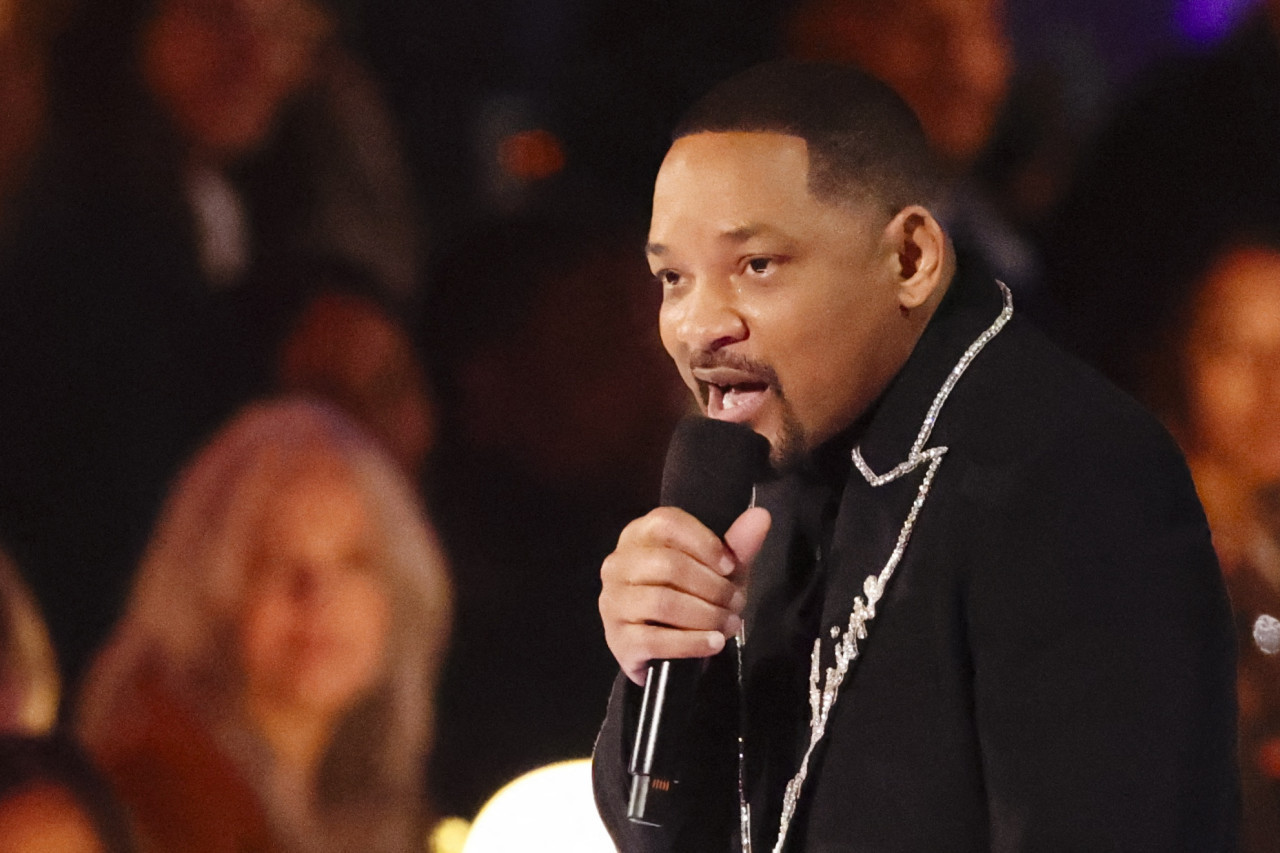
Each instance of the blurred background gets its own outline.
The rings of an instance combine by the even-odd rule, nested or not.
[[[131,782],[170,768],[174,790],[216,778],[243,837],[289,849],[333,850],[374,823],[404,830],[377,843],[397,850],[448,815],[469,819],[498,788],[539,765],[589,756],[615,670],[597,621],[598,570],[624,523],[654,505],[667,436],[690,404],[656,337],[657,300],[642,254],[652,182],[679,114],[715,81],[761,60],[786,56],[858,63],[896,87],[916,111],[953,180],[937,211],[963,255],[1009,283],[1019,309],[1156,411],[1185,449],[1208,513],[1238,616],[1247,850],[1280,850],[1280,668],[1264,616],[1280,614],[1280,0],[591,0],[0,0],[0,539],[11,558],[2,686],[9,731],[37,742],[10,750],[24,771],[8,790],[31,793],[32,778],[76,797],[21,801],[97,821],[101,844],[123,845],[120,814],[162,816],[132,824],[144,843],[207,833],[210,814],[174,811]],[[321,453],[336,472],[323,488],[266,490],[235,535],[193,518],[183,536],[236,543],[222,563],[180,558],[175,573],[231,662],[211,703],[208,682],[152,625],[139,566],[167,551],[162,508],[192,500],[190,477],[266,397],[282,419],[260,456],[202,485],[208,501],[277,471],[282,457],[314,458],[312,419],[360,436]],[[328,615],[355,605],[318,569],[279,575],[302,552],[336,572],[370,569],[390,626],[341,702],[320,710],[281,693],[265,705],[246,627],[275,612],[299,667],[342,639]],[[266,518],[287,501],[327,508],[339,493],[376,517],[389,506],[413,520],[418,552],[431,555],[414,586],[419,616],[402,612],[403,536],[369,533],[314,557],[316,529],[277,530]],[[81,698],[132,642],[139,662],[121,682],[158,720],[137,730],[136,749],[102,750],[102,717]],[[409,759],[419,772],[343,765],[352,745],[403,736],[404,707],[417,708]],[[397,714],[370,712],[415,630],[430,654]],[[284,712],[315,724],[309,751],[273,737]],[[177,768],[156,739],[196,736],[204,751]],[[244,579],[242,588],[204,587],[206,571]]]

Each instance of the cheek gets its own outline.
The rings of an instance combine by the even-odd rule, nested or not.
[[[896,372],[890,334],[873,322],[870,312],[851,312],[839,306],[816,306],[807,316],[822,319],[816,323],[797,320],[788,331],[786,338],[777,340],[774,349],[778,354],[774,364],[779,371],[784,393],[808,428],[826,432],[841,428],[857,416],[869,401],[865,398],[881,375]]]
[[[1211,451],[1233,453],[1242,442],[1246,444],[1257,415],[1257,394],[1248,372],[1237,369],[1235,365],[1206,357],[1194,365],[1190,371],[1188,387],[1188,402],[1189,416],[1196,441]]]
[[[679,320],[678,310],[670,303],[664,302],[658,312],[658,324],[659,336],[663,347],[669,355],[678,362],[682,350],[676,332]]]
[[[282,658],[286,640],[294,622],[292,612],[288,605],[269,595],[256,596],[247,606],[239,625],[238,643],[242,666],[252,681],[256,676],[273,670]]]
[[[673,308],[664,305],[659,314],[659,336],[663,348],[680,375],[682,381],[688,388],[696,393],[697,389],[697,383],[693,378],[689,368],[688,350],[679,340],[676,332],[678,321],[677,312]]]
[[[349,590],[338,618],[347,631],[347,639],[353,658],[371,669],[369,681],[373,680],[381,669],[392,625],[392,606],[381,585],[362,577],[357,587]]]

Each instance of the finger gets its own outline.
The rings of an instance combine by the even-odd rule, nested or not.
[[[740,569],[749,569],[761,549],[771,525],[771,516],[765,508],[755,507],[747,510],[738,518],[726,533],[725,540]],[[734,580],[745,580],[736,576]]]
[[[718,653],[725,647],[726,637],[721,632],[683,631],[659,626],[641,625],[628,625],[618,630],[613,636],[607,637],[610,647],[618,661],[621,668],[634,683],[642,686],[646,679],[647,669],[651,661],[665,659],[704,658]]]
[[[629,594],[619,598],[613,615],[621,622],[656,625],[683,630],[704,631],[725,631],[729,620],[737,615],[732,609],[711,604],[697,597],[665,587],[639,587],[631,589]]]
[[[721,575],[683,552],[667,548],[633,546],[629,548],[622,548],[607,557],[601,568],[602,589],[623,591],[628,589],[650,587],[665,588],[696,597],[711,605],[741,610],[740,604],[734,600],[738,588],[732,580]]]
[[[676,507],[659,507],[628,525],[623,531],[619,539],[619,548],[632,544],[650,547],[667,548],[685,553],[698,562],[725,576],[731,574],[736,564],[731,554],[719,537],[689,513]]]
[[[745,593],[736,590],[729,607],[720,607],[684,593],[664,587],[637,587],[621,586],[614,584],[602,589],[598,604],[603,626],[611,648],[621,662],[623,655],[613,639],[622,630],[634,624],[688,631],[717,631],[727,636],[735,635],[741,624],[741,612],[745,602]]]

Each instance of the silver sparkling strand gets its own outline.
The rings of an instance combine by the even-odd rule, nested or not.
[[[815,640],[811,656],[810,687],[810,707],[811,711],[810,740],[797,773],[785,787],[778,839],[772,853],[782,852],[806,777],[811,756],[825,734],[828,721],[840,688],[853,662],[858,658],[860,650],[858,641],[867,639],[867,624],[876,616],[876,607],[905,550],[918,515],[928,495],[933,479],[946,451],[946,447],[930,448],[921,458],[928,458],[929,466],[907,517],[901,529],[894,550],[880,573],[866,577],[863,588],[866,598],[856,596],[847,627],[835,648],[835,666],[827,668],[821,689],[818,687],[822,638]]]
[[[891,555],[878,575],[868,576],[864,582],[864,596],[855,596],[848,626],[841,637],[838,625],[831,628],[832,639],[839,639],[834,649],[836,666],[827,669],[821,691],[818,687],[821,652],[821,634],[815,641],[811,655],[810,688],[810,740],[798,771],[785,787],[779,832],[773,853],[781,853],[806,779],[810,758],[825,733],[828,720],[850,666],[859,656],[858,641],[867,639],[867,624],[876,614],[875,608],[904,552],[919,513],[928,495],[933,480],[947,447],[924,448],[944,404],[960,378],[977,355],[1003,328],[1013,314],[1012,295],[1004,282],[996,281],[1003,295],[1003,308],[993,323],[965,351],[934,398],[906,460],[882,475],[878,475],[868,466],[857,446],[852,451],[852,461],[871,487],[878,487],[898,479],[928,460],[929,466]],[[739,791],[743,853],[751,853],[750,808],[745,796],[745,743],[739,731]],[[739,651],[739,692],[742,686],[741,656]]]
[[[950,373],[929,409],[916,440],[909,454],[909,460],[918,456],[931,433],[940,410],[959,379],[979,352],[1000,332],[1013,314],[1012,294],[1004,282],[995,281],[1003,295],[1003,308],[994,322],[971,344]]]
[[[741,842],[740,853],[753,853],[750,805],[746,793],[745,722],[746,705],[745,700],[743,669],[743,651],[746,641],[746,626],[744,620],[740,623],[736,638],[737,686],[740,699],[740,708],[738,724],[738,777],[739,827]],[[757,491],[754,485],[749,507],[754,508],[757,504]]]
[[[740,702],[740,712],[738,730],[738,776],[739,826],[741,841],[741,853],[753,853],[752,845],[751,812],[746,793],[745,750],[744,722],[745,704]],[[740,625],[736,640],[737,679],[739,696],[744,697],[742,651],[745,642],[745,625]]]

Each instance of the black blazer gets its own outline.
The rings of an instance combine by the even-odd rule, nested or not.
[[[982,278],[958,277],[908,361],[871,413],[857,445],[866,469],[855,465],[844,488],[829,552],[819,638],[821,673],[832,667],[858,598],[866,605],[869,576],[886,580],[835,698],[823,735],[812,751],[784,849],[795,851],[1214,851],[1235,849],[1239,808],[1235,739],[1234,643],[1230,613],[1204,517],[1183,459],[1170,438],[1149,414],[1005,310],[1003,289]],[[752,646],[752,625],[787,583],[796,520],[784,485],[761,486],[758,501],[774,513],[774,525],[753,571],[743,658],[746,701],[739,707],[733,646],[712,661],[704,678],[683,789],[684,816],[660,831],[626,821],[627,765],[638,690],[619,676],[595,753],[595,795],[606,823],[623,851],[738,851],[737,732],[743,718],[755,851],[774,850],[782,807],[777,782],[763,784],[761,754],[790,756],[783,780],[798,770],[809,742],[808,659],[799,658],[782,691],[767,648]],[[794,702],[803,730],[762,730],[751,721],[765,702]],[[972,357],[948,396],[939,394],[969,352]],[[924,428],[929,411],[945,396],[931,428]],[[901,541],[900,561],[885,573]]]

